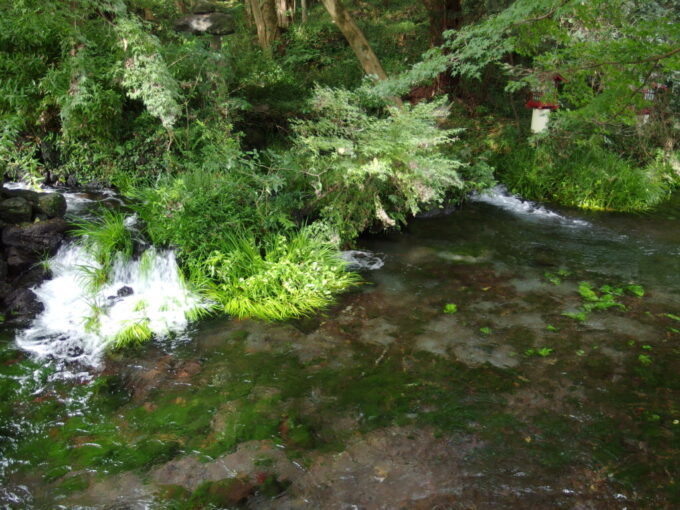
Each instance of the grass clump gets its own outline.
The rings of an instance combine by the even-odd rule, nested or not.
[[[132,255],[133,249],[132,235],[125,225],[126,215],[122,212],[104,208],[95,219],[78,222],[72,233],[79,238],[87,250],[101,266],[110,267],[116,254],[120,254],[128,260]]]
[[[675,184],[676,179],[670,166],[659,160],[653,160],[641,164],[615,153],[593,140],[578,144],[570,143],[565,147],[549,139],[541,140],[535,148],[527,143],[517,143],[500,158],[498,165],[501,172],[501,180],[514,192],[532,200],[554,201],[564,205],[593,210],[630,211],[643,211],[651,209],[668,197]]]
[[[148,318],[143,318],[135,321],[131,321],[120,330],[114,337],[112,341],[114,348],[118,349],[129,346],[140,344],[150,339],[153,333],[150,327]]]
[[[199,264],[200,276],[209,275],[208,287],[210,297],[219,302],[225,313],[238,317],[253,317],[270,320],[278,320],[306,315],[331,303],[335,294],[359,282],[359,276],[346,270],[346,263],[339,258],[337,251],[332,245],[312,235],[307,228],[287,236],[279,235],[272,236],[259,243],[251,236],[245,234],[229,236],[230,251],[216,251]]]

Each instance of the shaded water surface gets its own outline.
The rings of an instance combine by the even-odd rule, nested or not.
[[[403,234],[362,240],[360,248],[381,255],[385,266],[365,273],[366,285],[341,297],[335,307],[309,319],[278,324],[214,319],[197,323],[185,334],[157,341],[142,348],[110,354],[99,372],[71,363],[38,360],[16,348],[13,331],[5,331],[0,341],[0,505],[9,508],[217,508],[316,509],[676,508],[680,503],[677,477],[680,472],[679,348],[680,330],[680,210],[675,202],[646,217],[585,213],[535,206],[497,190],[447,217],[415,220]]]

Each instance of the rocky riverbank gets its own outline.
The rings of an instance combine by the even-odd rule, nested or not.
[[[44,308],[31,288],[50,276],[49,271],[42,262],[55,254],[63,240],[69,224],[63,219],[66,212],[66,200],[60,193],[40,192],[21,189],[7,189],[0,186],[0,317],[5,323],[17,326],[25,325]]]

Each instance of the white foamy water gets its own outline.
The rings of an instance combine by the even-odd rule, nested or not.
[[[98,366],[106,349],[110,346],[117,334],[134,324],[145,323],[154,336],[159,337],[181,332],[188,325],[187,312],[202,306],[200,298],[191,292],[182,281],[173,252],[149,249],[139,260],[125,261],[119,258],[113,265],[111,281],[94,294],[88,290],[83,270],[84,266],[96,266],[90,255],[78,244],[72,243],[62,247],[50,263],[54,277],[33,290],[46,308],[33,322],[29,328],[18,334],[16,341],[20,347],[40,357],[73,360],[92,366]]]
[[[531,201],[523,199],[517,196],[510,194],[505,186],[499,185],[488,190],[474,194],[471,198],[473,201],[486,203],[503,209],[517,215],[533,217],[539,219],[546,219],[556,221],[567,225],[583,227],[590,226],[589,222],[580,219],[568,218],[546,208]]]
[[[376,270],[382,268],[384,264],[384,259],[377,254],[366,251],[352,250],[340,252],[340,257],[348,263],[348,269],[353,270]]]

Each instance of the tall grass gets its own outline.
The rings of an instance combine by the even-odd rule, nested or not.
[[[546,142],[535,148],[525,143],[519,143],[500,157],[497,163],[501,180],[512,191],[530,199],[558,202],[565,205],[594,210],[623,211],[627,212],[648,210],[667,198],[676,182],[671,169],[661,161],[652,161],[642,168],[605,148],[594,143],[589,143],[560,150]]]
[[[125,213],[104,208],[96,219],[77,222],[72,234],[80,238],[83,245],[99,264],[104,267],[110,267],[117,253],[129,260],[133,252],[133,242],[130,231],[125,225]]]

